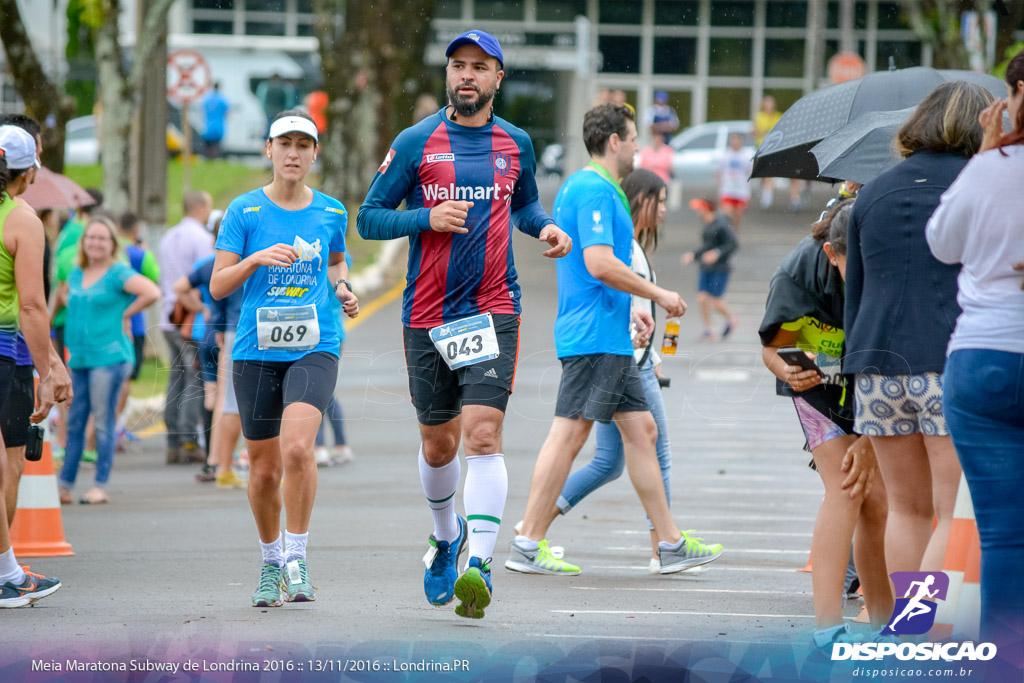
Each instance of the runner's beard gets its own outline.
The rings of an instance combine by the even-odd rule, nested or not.
[[[477,87],[472,85],[476,91],[476,100],[469,99],[472,96],[462,96],[458,93],[458,89],[468,85],[463,83],[458,85],[453,89],[450,85],[446,86],[447,95],[454,109],[455,113],[459,116],[470,117],[489,106],[492,102],[496,91],[484,92]]]

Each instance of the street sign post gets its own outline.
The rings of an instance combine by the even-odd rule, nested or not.
[[[184,138],[183,159],[183,190],[190,190],[190,171],[192,151],[191,128],[189,117],[189,111],[192,103],[197,100],[209,90],[212,84],[212,72],[208,63],[202,55],[192,50],[179,50],[168,56],[168,64],[170,75],[168,82],[168,97],[181,105],[183,134]]]

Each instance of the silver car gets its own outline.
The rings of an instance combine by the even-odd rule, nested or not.
[[[716,172],[728,146],[729,136],[734,133],[742,134],[744,141],[743,152],[752,158],[756,150],[753,135],[753,123],[747,120],[710,122],[691,127],[678,134],[669,143],[673,151],[673,171],[675,179],[682,181],[684,185],[714,186]]]

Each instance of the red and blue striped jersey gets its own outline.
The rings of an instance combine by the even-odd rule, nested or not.
[[[357,218],[358,233],[364,238],[382,240],[408,236],[411,244],[401,320],[406,327],[427,328],[483,312],[520,314],[520,293],[511,245],[512,225],[536,238],[544,226],[554,222],[540,204],[535,178],[535,154],[528,134],[497,116],[483,127],[467,127],[447,119],[443,109],[402,132],[395,140],[372,183]],[[467,234],[435,232],[429,226],[429,209],[448,200],[473,201],[466,223]],[[405,211],[395,210],[404,200]]]

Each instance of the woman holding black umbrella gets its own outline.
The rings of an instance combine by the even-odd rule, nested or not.
[[[885,541],[888,571],[941,570],[945,553],[961,471],[942,410],[945,351],[960,310],[956,303],[958,265],[945,265],[932,257],[925,239],[925,226],[943,194],[977,150],[983,138],[977,115],[995,99],[987,89],[963,82],[942,83],[925,98],[898,133],[896,147],[905,160],[867,184],[860,192],[850,219],[844,325],[847,331],[843,373],[857,375],[855,432],[870,436],[888,492],[889,513]]]

